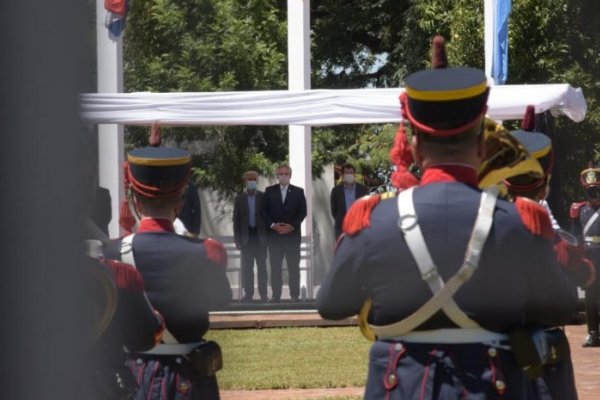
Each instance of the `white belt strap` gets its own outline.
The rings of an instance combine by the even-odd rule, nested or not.
[[[472,275],[479,263],[483,247],[490,231],[493,220],[493,213],[498,194],[498,187],[492,187],[485,190],[482,194],[478,214],[467,249],[464,263],[457,273],[445,284],[439,275],[436,267],[432,260],[419,227],[412,199],[413,191],[409,189],[401,193],[398,199],[398,204],[400,215],[398,224],[404,235],[407,244],[419,268],[422,278],[429,286],[434,295],[423,306],[403,320],[386,326],[370,325],[376,335],[381,339],[401,336],[411,331],[433,316],[441,308],[451,320],[460,327],[470,329],[480,327],[477,323],[468,317],[456,304],[453,300],[453,296],[458,290]]]
[[[393,340],[398,341],[402,341],[410,343],[431,343],[454,344],[479,343],[499,344],[499,342],[508,341],[510,338],[508,334],[501,333],[490,331],[480,328],[461,329],[451,328],[440,329],[427,331],[414,331],[398,337],[394,337]]]
[[[132,242],[135,234],[131,234],[124,237],[121,242],[120,252],[121,256],[121,260],[125,263],[133,265],[134,267],[136,266],[133,251]]]
[[[130,234],[122,239],[120,248],[121,260],[125,263],[129,264],[137,268],[135,262],[134,254],[132,244],[133,238],[136,234]],[[179,343],[171,333],[165,326],[162,335],[162,342],[170,344]],[[145,292],[144,291],[144,295],[149,304],[151,304]]]
[[[597,219],[599,217],[600,209],[599,209],[595,211],[595,212],[589,220],[588,220],[583,229],[583,236],[585,236],[588,234],[587,233],[593,224]]]

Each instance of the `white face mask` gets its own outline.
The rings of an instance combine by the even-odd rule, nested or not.
[[[346,184],[350,184],[354,183],[355,179],[355,178],[354,174],[345,174],[344,177],[344,181]]]

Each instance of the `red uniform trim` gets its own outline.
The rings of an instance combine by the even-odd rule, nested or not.
[[[223,267],[227,267],[227,253],[223,245],[219,241],[209,238],[204,241],[204,243],[207,253],[207,257],[212,261]]]
[[[421,185],[425,185],[434,183],[449,182],[461,182],[469,185],[473,187],[478,187],[478,179],[477,172],[474,168],[465,165],[449,164],[441,164],[439,165],[433,166],[426,169],[421,180]]]
[[[537,235],[549,240],[554,240],[554,235],[555,235],[549,215],[547,211],[543,206],[536,202],[527,198],[521,197],[517,197],[515,204],[523,222],[526,227],[532,234]]]
[[[148,218],[143,218],[140,222],[140,226],[138,230],[139,233],[146,232],[169,232],[174,233],[173,223],[170,220],[161,218],[152,218],[146,217]]]
[[[581,210],[582,207],[587,204],[587,200],[582,202],[574,203],[570,205],[569,215],[571,219],[575,219],[579,218]]]

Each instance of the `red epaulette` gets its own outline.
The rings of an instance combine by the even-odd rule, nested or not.
[[[354,202],[352,206],[345,216],[343,223],[343,230],[345,234],[350,236],[355,235],[364,229],[370,227],[371,213],[375,206],[381,201],[382,197],[380,194],[376,194],[363,197]]]
[[[588,202],[584,201],[582,202],[574,203],[570,205],[569,215],[571,219],[575,219],[579,218],[581,210],[581,208]]]
[[[119,261],[107,259],[103,259],[102,262],[109,267],[113,274],[117,288],[138,293],[142,293],[144,290],[144,284],[142,275],[134,266]]]
[[[208,259],[214,262],[223,267],[227,267],[228,256],[227,258],[227,253],[223,245],[218,241],[214,239],[208,238],[204,240],[204,244],[206,249]]]
[[[554,230],[547,210],[539,203],[527,198],[521,197],[517,197],[515,203],[517,209],[525,226],[532,234],[537,235],[550,240],[554,240]]]

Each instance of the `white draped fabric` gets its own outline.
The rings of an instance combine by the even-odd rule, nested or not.
[[[105,93],[83,94],[81,98],[82,117],[86,122],[100,124],[147,125],[158,122],[162,125],[191,126],[200,125],[303,125],[318,126],[344,124],[399,122],[401,118],[398,98],[403,88],[387,89],[357,89],[278,91],[175,93]],[[581,90],[565,84],[538,84],[532,85],[505,85],[492,87],[488,104],[488,115],[495,120],[522,119],[527,105],[535,105],[536,114],[550,110],[555,116],[564,115],[576,122],[582,121],[586,115],[587,106]]]

